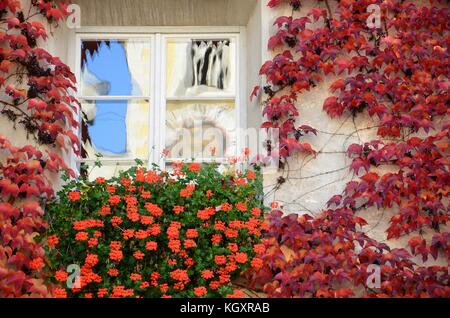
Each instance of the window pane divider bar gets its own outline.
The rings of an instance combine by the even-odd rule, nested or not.
[[[80,100],[150,100],[150,96],[78,96],[80,97],[76,97]]]
[[[223,100],[228,101],[235,100],[237,96],[194,96],[190,97],[188,96],[185,96],[181,97],[167,97],[166,100],[169,101],[212,101]]]

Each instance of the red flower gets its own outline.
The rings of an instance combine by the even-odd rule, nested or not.
[[[47,245],[50,247],[54,247],[58,245],[59,243],[59,239],[57,235],[52,235],[47,238]]]
[[[78,232],[75,237],[75,240],[80,241],[87,241],[88,239],[88,233],[86,232]]]
[[[111,260],[116,261],[121,261],[123,257],[123,255],[122,251],[118,250],[112,250],[111,252],[110,250],[109,256]]]
[[[158,205],[148,202],[145,205],[146,210],[155,217],[159,217],[163,212],[161,208],[160,209]]]
[[[173,210],[175,214],[179,214],[183,212],[184,212],[184,207],[182,206],[174,206]]]
[[[179,251],[181,246],[181,242],[178,240],[169,240],[168,246],[170,250],[174,253],[180,252]]]
[[[44,265],[43,259],[40,257],[36,258],[35,258],[29,262],[29,268],[32,270],[40,270]]]
[[[256,207],[252,209],[251,208],[250,214],[251,212],[252,216],[257,217],[259,217],[261,213],[261,209]]]
[[[57,288],[54,290],[54,294],[55,298],[67,298],[67,293],[65,289],[63,288]]]
[[[255,172],[250,170],[250,171],[247,172],[246,177],[247,179],[251,180],[256,178],[256,174]]]
[[[243,264],[247,262],[248,258],[247,254],[245,253],[236,253],[236,258],[235,256],[236,262],[241,263]]]
[[[150,251],[157,250],[158,245],[157,242],[151,241],[150,241],[146,243],[146,249]]]
[[[101,177],[97,177],[95,180],[96,183],[105,183],[105,178]]]
[[[145,254],[140,251],[135,251],[137,252],[133,253],[133,256],[138,260],[142,260],[144,258]]]
[[[253,249],[256,254],[260,254],[259,255],[264,253],[266,249],[264,244],[256,244]]]
[[[55,276],[55,279],[59,282],[66,282],[68,277],[68,273],[62,270],[60,270],[56,272],[54,278]]]
[[[248,211],[247,210],[247,205],[245,203],[239,202],[236,205],[236,207],[239,211],[244,212]]]
[[[222,265],[226,263],[227,261],[226,257],[223,255],[216,255],[214,259],[215,263],[218,265]]]
[[[201,287],[195,287],[194,289],[194,293],[197,297],[201,297],[205,295],[206,295],[207,291],[207,289],[203,286],[199,286]]]
[[[213,196],[213,192],[211,190],[207,190],[206,195],[209,199],[210,198]]]
[[[74,202],[78,201],[81,197],[81,195],[79,191],[72,191],[74,192],[70,192],[68,196],[69,199]]]
[[[231,294],[229,294],[225,297],[228,298],[244,298],[245,296],[245,294],[240,290],[233,290],[235,291]]]
[[[171,275],[172,279],[183,282],[189,282],[190,280],[189,278],[186,270],[177,269],[173,271],[172,270]]]
[[[90,238],[88,241],[88,247],[91,248],[92,248],[98,245],[98,239],[96,238]]]
[[[88,254],[85,260],[85,264],[90,267],[92,268],[93,267],[99,262],[98,257],[96,254]]]
[[[109,276],[114,277],[118,276],[119,275],[119,271],[116,269],[109,269],[107,273],[108,273]]]
[[[113,204],[113,206],[118,204],[121,200],[121,197],[118,195],[114,195],[110,197],[108,201],[112,206]]]
[[[252,259],[251,264],[252,268],[255,268],[253,269],[258,270],[262,268],[263,266],[263,260],[259,258],[256,258],[256,257]]]
[[[184,241],[184,248],[187,249],[196,247],[198,245],[195,243],[196,242],[190,239],[188,239]]]
[[[197,230],[193,229],[188,229],[186,232],[186,237],[190,239],[196,238],[198,237],[198,233]]]
[[[219,244],[222,240],[222,236],[219,234],[214,234],[211,239],[211,242],[214,244]]]
[[[105,205],[107,206],[103,206],[101,210],[100,209],[99,214],[103,216],[111,214],[111,210],[109,206]]]
[[[198,163],[191,163],[190,165],[189,163],[188,169],[192,172],[199,172],[201,169],[201,165]]]
[[[142,191],[141,193],[141,197],[145,199],[149,199],[151,196],[151,192],[149,191]]]
[[[130,279],[133,281],[140,281],[142,280],[142,276],[139,274],[133,273],[130,275]]]
[[[214,277],[213,271],[209,270],[203,270],[201,276],[202,278],[206,279],[210,279]]]

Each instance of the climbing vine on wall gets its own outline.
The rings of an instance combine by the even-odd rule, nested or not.
[[[270,8],[288,5],[292,7],[292,15],[279,17],[274,21],[278,31],[269,39],[268,48],[280,53],[261,67],[260,74],[266,78],[265,86],[255,88],[253,95],[264,92],[264,128],[279,128],[281,164],[298,153],[314,154],[313,148],[302,140],[307,133],[318,133],[314,128],[299,124],[301,117],[295,105],[302,97],[302,93],[314,87],[328,75],[339,77],[329,88],[334,93],[325,100],[323,109],[331,118],[349,115],[354,118],[366,113],[377,123],[377,140],[348,146],[347,154],[352,160],[350,169],[358,178],[348,183],[343,192],[332,197],[328,203],[329,209],[313,220],[294,217],[284,218],[276,213],[271,216],[272,237],[266,241],[269,252],[266,259],[266,266],[256,277],[255,282],[267,281],[266,292],[274,296],[312,295],[318,297],[346,297],[353,293],[339,288],[344,281],[360,286],[366,277],[361,272],[371,264],[382,265],[382,286],[376,290],[368,290],[366,295],[387,296],[448,296],[448,270],[444,267],[420,267],[410,261],[411,255],[406,249],[390,250],[388,246],[370,239],[354,225],[365,225],[365,221],[356,215],[358,211],[374,206],[379,209],[390,208],[399,211],[392,217],[387,233],[388,240],[412,233],[418,234],[409,240],[410,252],[426,261],[430,255],[435,259],[441,249],[449,260],[450,254],[450,235],[442,229],[449,220],[448,200],[450,187],[449,134],[449,54],[450,34],[448,26],[450,10],[444,1],[419,6],[410,1],[352,0],[321,0],[305,14],[299,12],[307,1],[289,0],[272,0],[267,3]],[[381,14],[380,24],[373,27],[368,21],[370,14],[369,5],[377,5]],[[427,242],[420,236],[426,227],[437,231],[431,242]],[[389,165],[394,169],[390,172],[380,172],[380,165]],[[359,242],[361,251],[356,252],[355,241]]]
[[[43,282],[40,271],[43,267],[45,259],[44,250],[38,242],[39,235],[47,225],[42,219],[44,202],[54,195],[50,178],[52,174],[56,175],[62,170],[69,171],[60,156],[60,150],[79,152],[78,137],[72,132],[78,126],[77,115],[78,103],[71,93],[75,90],[75,77],[68,67],[42,47],[48,37],[47,28],[59,24],[68,14],[68,1],[38,0],[25,1],[13,0],[0,0],[0,114],[3,118],[11,121],[15,129],[25,129],[30,140],[39,145],[14,146],[4,135],[0,137],[0,297],[45,296],[50,292]],[[43,147],[49,150],[39,150]]]

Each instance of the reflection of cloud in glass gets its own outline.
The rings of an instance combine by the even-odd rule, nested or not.
[[[169,151],[169,157],[190,159],[190,157],[203,158],[211,157],[210,152],[211,147],[216,147],[216,157],[225,157],[231,155],[236,144],[235,133],[235,119],[234,104],[225,102],[210,102],[206,101],[201,103],[185,102],[181,103],[177,102],[168,103],[167,107],[166,130],[166,147]]]

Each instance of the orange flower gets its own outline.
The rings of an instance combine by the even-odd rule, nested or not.
[[[94,267],[98,262],[98,256],[95,254],[88,254],[85,260],[85,264],[90,267]]]
[[[114,195],[110,197],[108,201],[111,204],[109,205],[113,205],[113,206],[118,204],[121,200],[121,197],[118,195]]]
[[[255,179],[256,177],[256,173],[253,171],[248,171],[246,175],[246,178],[250,180]]]
[[[72,201],[74,202],[78,201],[81,197],[81,193],[78,191],[71,191],[73,192],[69,192],[68,198]]]
[[[47,245],[50,247],[54,247],[58,245],[59,243],[59,239],[57,235],[52,235],[47,238]]]
[[[209,270],[203,270],[201,276],[202,278],[206,279],[210,279],[214,277],[213,271]]]
[[[37,270],[41,269],[44,265],[43,259],[40,257],[36,257],[38,258],[35,258],[29,262],[29,268],[33,270]]]
[[[115,277],[119,275],[119,271],[116,269],[109,269],[107,273],[108,273],[109,276]]]
[[[111,214],[111,210],[109,206],[105,205],[106,206],[103,206],[101,210],[100,209],[99,214],[103,216]]]
[[[54,278],[55,276],[55,279],[59,282],[66,282],[68,277],[68,273],[62,270],[60,270],[56,272]]]
[[[255,245],[254,246],[253,250],[256,254],[260,254],[259,255],[264,253],[266,249],[264,244],[257,244]]]
[[[253,269],[258,270],[262,268],[263,266],[263,260],[259,258],[256,257],[252,259],[251,264],[252,268],[255,268]]]
[[[242,202],[238,202],[236,205],[236,207],[239,211],[244,212],[248,211],[247,210],[247,206],[246,204]]]
[[[151,192],[149,191],[142,191],[141,193],[141,197],[144,199],[150,199],[151,195]]]
[[[162,293],[166,293],[168,290],[169,289],[168,284],[161,284],[160,286],[160,290]]]
[[[121,248],[121,242],[119,241],[111,241],[110,245],[110,249],[113,250],[120,250]]]
[[[221,206],[221,210],[227,212],[232,210],[232,205],[228,203],[223,203]]]
[[[146,232],[148,231],[140,230],[139,230],[135,233],[135,237],[138,239],[144,239],[148,237],[150,235]]]
[[[211,283],[210,281],[209,287],[213,290],[217,290],[220,286],[221,285],[219,281],[212,281]]]
[[[145,225],[149,225],[153,223],[154,222],[154,218],[151,216],[141,216],[140,218],[141,224]]]
[[[257,217],[259,217],[261,213],[261,209],[257,207],[256,207],[252,209],[251,208],[250,214],[251,212],[252,216]]]
[[[170,225],[166,232],[168,236],[169,239],[175,239],[179,237],[179,232],[178,228],[171,226]]]
[[[186,270],[177,269],[173,271],[172,270],[171,275],[172,279],[179,281],[185,282],[189,282],[190,280],[189,278]]]
[[[111,252],[110,250],[109,256],[111,260],[116,261],[121,261],[123,257],[123,255],[122,251],[118,250],[112,250]]]
[[[155,236],[159,235],[161,231],[159,224],[153,224],[151,228],[149,230],[150,235]]]
[[[188,169],[193,172],[199,172],[201,169],[201,165],[198,163],[191,163],[190,165],[189,163]]]
[[[238,245],[234,243],[229,243],[228,246],[228,248],[231,252],[236,253],[238,250]]]
[[[136,251],[133,255],[137,260],[142,260],[144,258],[145,254],[140,251]]]
[[[211,190],[207,190],[206,195],[209,199],[210,198],[213,196],[213,192]]]
[[[181,242],[178,240],[169,240],[168,246],[171,251],[175,253],[179,252],[179,250],[181,246]]]
[[[222,240],[222,236],[219,234],[214,234],[211,239],[211,242],[214,244],[219,244]]]
[[[186,232],[186,237],[190,239],[196,238],[198,237],[198,233],[197,230],[193,229],[188,229]]]
[[[151,241],[150,241],[146,243],[146,249],[150,251],[157,250],[158,245],[157,242]]]
[[[247,184],[247,182],[245,178],[236,178],[234,181],[235,184],[239,186],[243,186]]]
[[[216,223],[214,225],[215,230],[220,231],[224,231],[226,228],[225,223],[221,221],[216,221]]]
[[[207,289],[203,286],[199,286],[201,287],[195,287],[194,289],[194,293],[197,297],[201,297],[205,295],[207,293]]]
[[[215,263],[218,265],[222,265],[226,263],[227,261],[225,256],[223,255],[216,255],[214,259]]]
[[[184,212],[184,207],[182,206],[174,206],[173,210],[175,214],[179,214],[183,212]]]
[[[224,233],[227,238],[237,238],[238,236],[238,231],[233,229],[226,229]]]
[[[99,290],[98,288],[97,296],[100,298],[104,298],[104,295],[105,297],[108,293],[108,292],[107,288],[100,288]]]
[[[132,229],[126,229],[128,230],[124,230],[122,234],[124,239],[126,240],[130,239],[134,237],[134,230]]]
[[[149,213],[153,215],[155,217],[159,217],[163,212],[162,210],[158,205],[147,202],[145,205],[145,207]]]
[[[244,292],[243,292],[240,290],[233,290],[235,291],[231,294],[226,295],[226,298],[244,298],[245,296]]]
[[[55,288],[54,293],[55,298],[67,298],[67,293],[65,289],[63,288]]]
[[[115,227],[123,223],[122,218],[118,216],[115,216],[111,218],[111,222],[114,227]]]
[[[113,186],[106,186],[107,189],[110,194],[114,194],[116,192],[116,188]]]
[[[243,264],[247,262],[248,258],[247,254],[245,253],[236,253],[236,262],[241,263]]]
[[[196,247],[198,245],[195,243],[196,242],[190,239],[188,239],[184,241],[184,248],[187,249]]]
[[[130,279],[133,281],[140,281],[142,280],[142,276],[139,274],[133,273],[130,275]]]
[[[147,282],[145,281],[141,283],[140,287],[141,289],[145,289],[149,287],[150,286],[149,282]]]
[[[73,228],[78,231],[81,231],[90,228],[99,227],[103,227],[104,225],[103,221],[100,220],[88,219],[87,220],[77,221],[73,223]]]
[[[91,248],[92,248],[98,245],[98,239],[96,238],[90,238],[88,241],[88,247]]]
[[[192,196],[195,189],[195,185],[193,184],[188,184],[186,188],[181,190],[180,192],[180,196],[186,198],[188,198]]]
[[[88,233],[86,232],[78,232],[75,237],[75,240],[80,241],[87,241],[88,239]]]
[[[101,177],[97,177],[95,180],[96,183],[105,183],[105,178]]]

